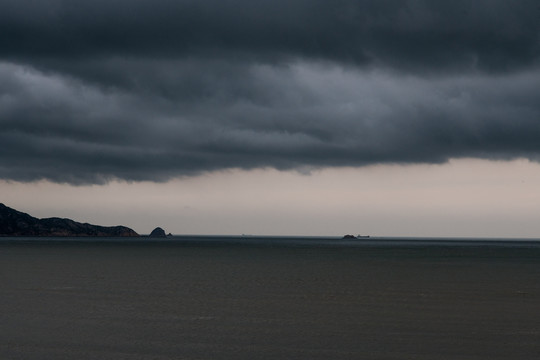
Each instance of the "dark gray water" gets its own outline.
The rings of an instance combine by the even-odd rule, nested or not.
[[[511,359],[538,359],[540,355],[540,245],[530,241],[433,242],[387,239],[379,243],[374,239],[352,243],[334,239],[277,239],[195,237],[156,242],[95,241],[91,239],[51,240],[3,239],[0,243],[0,359]]]

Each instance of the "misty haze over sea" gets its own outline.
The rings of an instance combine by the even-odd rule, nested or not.
[[[540,248],[540,238],[489,238],[467,237],[407,237],[369,236],[349,238],[338,236],[309,236],[239,235],[178,235],[163,237],[151,237],[144,234],[139,237],[96,237],[88,236],[66,237],[43,237],[21,236],[13,237],[5,236],[0,238],[0,243],[9,244],[21,244],[25,243],[37,245],[56,244],[71,244],[84,243],[101,245],[113,244],[182,247],[182,246],[226,246],[235,247],[239,246],[256,247],[277,247],[336,248],[369,248],[373,247],[382,248],[402,248],[411,247],[415,248],[436,247],[491,247],[514,248]]]
[[[518,240],[458,240],[378,239],[344,240],[337,238],[319,238],[183,236],[154,241],[144,237],[139,240],[83,238],[0,238],[0,286],[2,290],[0,357],[4,359],[96,359],[449,359],[536,359],[540,351],[538,325],[540,321],[540,242]]]

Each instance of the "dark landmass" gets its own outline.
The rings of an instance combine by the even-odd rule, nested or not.
[[[162,228],[158,227],[151,232],[149,236],[152,237],[165,237],[167,236],[165,232]]]
[[[114,237],[133,237],[140,236],[133,230],[124,226],[119,226],[107,227],[77,222],[70,219],[53,217],[51,218],[38,219],[28,214],[15,210],[0,203],[0,236],[91,236]]]
[[[356,239],[357,237],[353,235],[347,234],[343,236],[343,239]]]

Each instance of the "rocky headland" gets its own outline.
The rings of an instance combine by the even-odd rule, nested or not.
[[[140,236],[133,230],[124,226],[115,226],[109,227],[77,222],[70,219],[56,217],[39,219],[27,214],[8,207],[0,202],[0,236],[87,236],[110,237],[133,237]]]

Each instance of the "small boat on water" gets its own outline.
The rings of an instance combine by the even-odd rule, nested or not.
[[[348,234],[346,235],[344,235],[342,239],[366,239],[371,237],[368,235],[356,235],[358,236]]]

